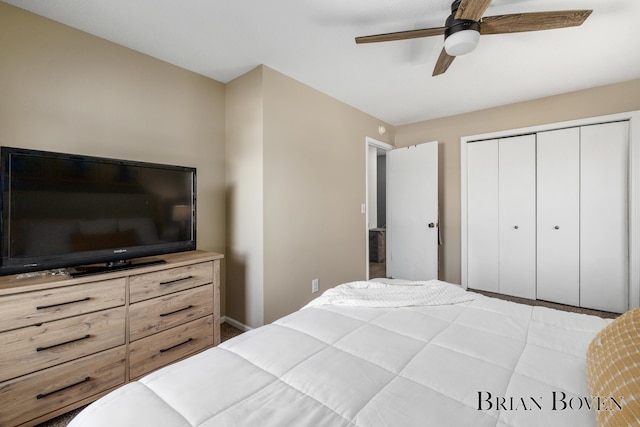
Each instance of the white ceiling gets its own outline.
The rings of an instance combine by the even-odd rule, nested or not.
[[[11,4],[225,83],[262,63],[348,104],[394,125],[399,125],[632,79],[640,77],[640,0],[494,0],[484,16],[514,13],[574,9],[594,9],[593,13],[581,27],[527,33],[482,36],[478,48],[470,54],[456,59],[444,75],[432,77],[432,71],[443,45],[443,37],[358,45],[353,41],[356,36],[441,26],[450,12],[450,0],[82,0],[3,0]]]

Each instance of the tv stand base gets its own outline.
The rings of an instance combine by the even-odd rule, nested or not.
[[[104,264],[73,267],[66,270],[71,277],[81,277],[115,271],[132,269],[146,266],[166,263],[165,260],[158,258],[146,258],[139,260],[124,260],[114,261]]]

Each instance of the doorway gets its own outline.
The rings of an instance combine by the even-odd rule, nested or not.
[[[386,153],[395,147],[371,138],[366,138],[367,172],[367,197],[365,210],[366,214],[367,266],[367,279],[387,277],[386,272],[386,184],[387,180],[386,167]]]
[[[396,149],[392,146],[367,137],[366,150],[366,188],[366,202],[362,211],[366,216],[367,279],[382,277],[415,280],[429,280],[438,278],[438,251],[439,235],[438,212],[438,143],[434,141]],[[380,190],[384,184],[384,191]],[[379,215],[379,210],[384,213]]]

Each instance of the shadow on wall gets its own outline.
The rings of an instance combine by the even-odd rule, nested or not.
[[[228,250],[229,255],[226,258],[227,276],[226,298],[225,316],[231,319],[244,324],[247,322],[246,314],[246,257]]]
[[[226,237],[227,247],[225,259],[226,263],[225,316],[241,323],[246,323],[246,309],[245,304],[247,292],[246,287],[246,278],[247,260],[245,255],[236,252],[232,249],[238,238],[234,233],[238,225],[234,223],[238,218],[234,209],[235,204],[234,195],[234,190],[231,186],[226,188],[225,203],[226,216],[227,222],[226,227],[227,233]]]

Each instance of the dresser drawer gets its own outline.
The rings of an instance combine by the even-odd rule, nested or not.
[[[213,282],[213,267],[212,262],[205,262],[186,266],[163,270],[144,274],[130,276],[130,302],[132,303],[183,290],[207,284]]]
[[[199,287],[132,304],[129,311],[130,325],[130,341],[134,341],[147,336],[213,313],[213,285],[205,285]]]
[[[125,369],[126,351],[124,346],[41,371],[0,384],[0,426],[15,425],[23,423],[88,397],[92,396],[121,384],[125,383]]]
[[[2,381],[59,364],[121,345],[125,344],[125,306],[94,313],[40,324],[6,332],[0,334],[0,368],[0,381]]]
[[[131,379],[134,379],[168,364],[213,345],[213,316],[208,316],[134,342],[130,344],[130,358],[129,362]]]
[[[115,279],[41,291],[28,292],[0,297],[0,331],[4,331],[87,313],[124,305],[125,301],[125,292],[126,278]]]

